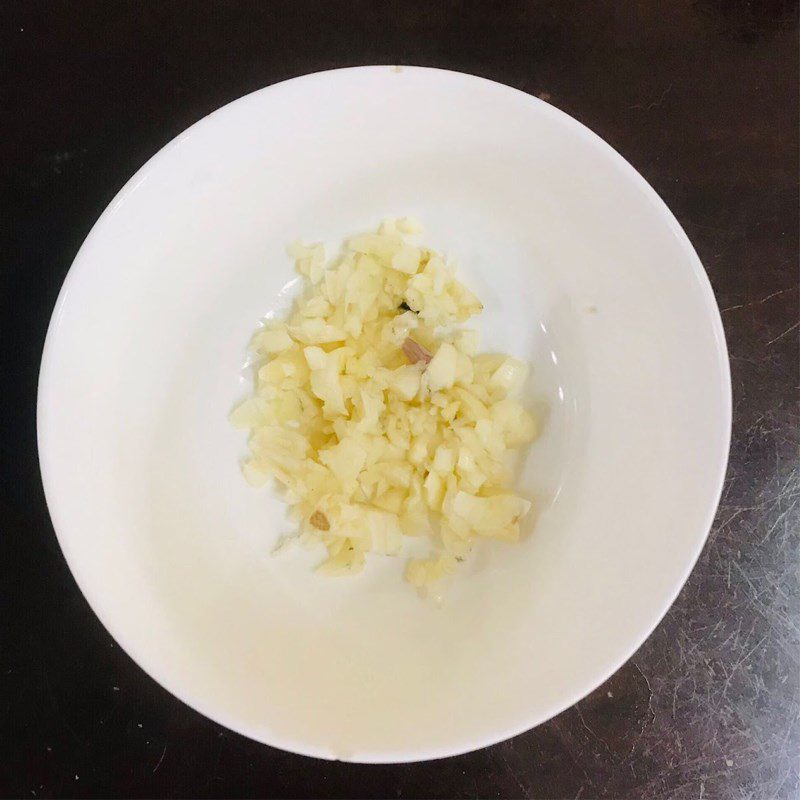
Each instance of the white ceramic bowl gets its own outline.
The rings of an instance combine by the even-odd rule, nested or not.
[[[367,67],[311,75],[258,91],[208,116],[162,150],[131,179],[100,218],[75,259],[54,312],[43,355],[38,404],[39,448],[46,496],[61,546],[80,587],[110,633],[153,678],[201,713],[254,739],[298,753],[369,762],[408,761],[446,756],[490,744],[541,723],[584,696],[620,667],[658,623],[686,579],[704,543],[720,494],[730,437],[730,377],[720,317],[702,265],[675,219],[647,183],[601,139],[560,111],[523,93],[476,77],[422,68]],[[334,241],[392,215],[414,214],[426,223],[426,240],[458,258],[463,276],[487,305],[480,324],[486,344],[529,358],[534,368],[529,400],[545,415],[545,429],[521,471],[520,486],[538,503],[538,521],[520,546],[486,543],[439,607],[422,601],[400,579],[401,561],[375,557],[357,579],[323,579],[311,573],[314,553],[268,554],[279,534],[288,530],[280,501],[246,485],[238,471],[244,436],[229,427],[225,415],[246,390],[245,345],[260,317],[286,305],[294,277],[284,246],[295,238]]]

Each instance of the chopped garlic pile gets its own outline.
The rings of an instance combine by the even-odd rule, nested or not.
[[[431,556],[408,561],[405,578],[420,589],[454,571],[481,537],[516,541],[520,520],[531,504],[508,489],[512,477],[505,463],[506,452],[532,441],[536,431],[535,420],[515,399],[527,376],[527,365],[513,357],[478,353],[478,332],[453,327],[483,310],[476,296],[457,281],[441,256],[404,238],[422,231],[416,220],[385,221],[379,231],[350,238],[341,256],[326,267],[323,245],[291,245],[290,253],[307,285],[287,322],[272,322],[255,334],[251,347],[264,360],[258,370],[255,395],[238,406],[230,417],[235,426],[250,429],[249,456],[242,469],[248,481],[259,486],[274,476],[282,485],[303,539],[323,542],[328,555],[317,571],[331,576],[360,572],[367,553],[400,555],[406,537],[429,537]]]

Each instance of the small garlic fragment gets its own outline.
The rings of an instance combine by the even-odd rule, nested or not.
[[[403,352],[412,364],[422,362],[426,364],[430,363],[432,356],[430,352],[417,342],[409,337],[405,339],[402,348]]]
[[[309,520],[310,524],[319,530],[328,531],[330,528],[330,524],[325,514],[318,510],[311,515]]]

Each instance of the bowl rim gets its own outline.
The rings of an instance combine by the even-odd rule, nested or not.
[[[732,431],[732,390],[730,365],[721,315],[709,278],[687,234],[659,194],[626,159],[600,136],[569,114],[530,94],[497,81],[458,71],[423,66],[386,64],[354,66],[313,72],[271,84],[234,99],[199,119],[163,146],[143,164],[115,195],[97,219],[75,255],[61,287],[49,323],[43,347],[38,378],[36,418],[38,458],[45,499],[57,540],[74,579],[89,606],[106,630],[137,666],[162,688],[193,710],[220,725],[260,743],[299,755],[333,761],[340,760],[328,751],[278,734],[267,735],[209,709],[201,698],[192,697],[144,667],[124,636],[102,607],[102,601],[79,575],[75,565],[78,557],[59,521],[60,512],[42,429],[44,410],[49,401],[47,376],[65,305],[79,269],[82,254],[107,219],[154,169],[196,129],[214,116],[228,113],[231,107],[246,101],[256,94],[265,95],[301,83],[322,82],[348,74],[408,70],[475,84],[512,96],[519,102],[538,104],[542,112],[552,115],[614,162],[656,208],[685,253],[702,295],[707,317],[712,325],[721,384],[720,388],[725,437],[706,514],[705,529],[689,559],[687,567],[664,606],[612,666],[544,713],[533,714],[523,723],[481,736],[474,736],[467,746],[444,746],[417,751],[412,746],[401,752],[366,754],[347,760],[353,763],[376,764],[406,763],[434,760],[469,753],[504,741],[543,724],[582,700],[598,688],[630,660],[662,621],[688,580],[708,539],[722,494],[728,463]]]

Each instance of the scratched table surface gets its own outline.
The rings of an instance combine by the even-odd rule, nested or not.
[[[0,157],[2,184],[0,295],[2,330],[2,473],[0,557],[0,795],[10,797],[266,797],[800,798],[800,652],[798,394],[798,32],[796,3],[777,0],[673,0],[667,2],[351,2],[40,2],[0,3]],[[48,319],[69,264],[99,213],[130,175],[157,149],[206,113],[253,89],[314,70],[367,63],[410,63],[448,68],[486,76],[544,98],[594,129],[634,165],[665,199],[695,244],[716,293],[728,338],[734,390],[734,431],[729,472],[713,530],[699,562],[671,611],[634,657],[597,691],[557,718],[509,741],[465,756],[411,765],[368,766],[316,761],[267,748],[225,730],[176,701],[136,667],[100,625],[79,592],[61,556],[45,506],[36,459],[34,406],[38,364]]]

